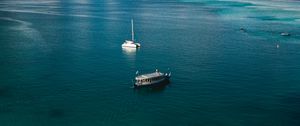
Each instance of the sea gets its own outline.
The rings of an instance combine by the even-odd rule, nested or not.
[[[0,126],[300,126],[300,0],[295,0],[0,0]],[[165,73],[171,71],[172,75],[169,84],[156,88],[148,88],[136,89],[132,88],[137,70],[141,74],[154,72],[156,68]],[[141,43],[141,47],[137,49],[122,49],[121,44],[126,40],[131,39],[131,19],[134,20],[135,41]],[[291,36],[281,36],[281,33],[289,33]]]

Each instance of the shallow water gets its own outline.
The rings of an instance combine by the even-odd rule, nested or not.
[[[168,1],[108,1],[82,0],[60,1],[55,0],[31,1],[13,1],[5,0],[0,2],[0,54],[0,126],[33,126],[50,125],[63,126],[126,125],[213,125],[244,126],[263,125],[269,126],[280,125],[299,126],[300,104],[300,51],[300,12],[297,1],[256,1],[252,0],[242,1]],[[142,73],[151,72],[158,68],[164,72],[169,68],[172,72],[171,83],[163,88],[136,90],[132,89],[132,80],[137,69]],[[124,50],[120,46],[125,39],[130,39],[130,18],[134,18],[136,38],[143,46],[137,50]],[[290,37],[279,36],[282,31],[291,33]],[[240,31],[240,27],[246,28],[246,32]]]

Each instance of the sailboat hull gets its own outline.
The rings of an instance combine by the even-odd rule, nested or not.
[[[122,47],[125,48],[137,48],[138,46],[134,44],[122,44]]]
[[[140,46],[140,44],[139,43],[135,43],[132,41],[126,40],[122,45],[122,47],[135,48],[141,47]]]

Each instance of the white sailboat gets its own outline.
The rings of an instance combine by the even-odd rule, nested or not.
[[[133,23],[133,19],[131,19],[131,25],[132,35],[132,39],[130,40],[125,40],[125,41],[122,45],[123,48],[137,48],[141,46],[140,43],[135,43],[134,38],[134,30]]]

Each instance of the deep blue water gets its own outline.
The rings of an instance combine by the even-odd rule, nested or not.
[[[51,0],[30,1],[16,0],[1,0],[0,5],[0,126],[85,126],[108,125],[129,125],[144,126],[165,125],[238,126],[300,126],[300,120],[300,1],[263,1],[249,0],[245,1],[187,0],[168,0],[164,1],[154,0],[135,1],[127,0],[71,0],[67,1]],[[143,73],[151,72],[158,68],[164,72],[169,68],[172,72],[171,83],[163,88],[135,90],[131,88],[136,69]],[[136,39],[143,45],[140,49],[134,51],[121,49],[121,45],[125,39],[130,39],[130,21],[132,17],[135,22]],[[279,36],[282,31],[291,33],[290,37]],[[246,28],[246,32],[239,31],[240,27]]]

